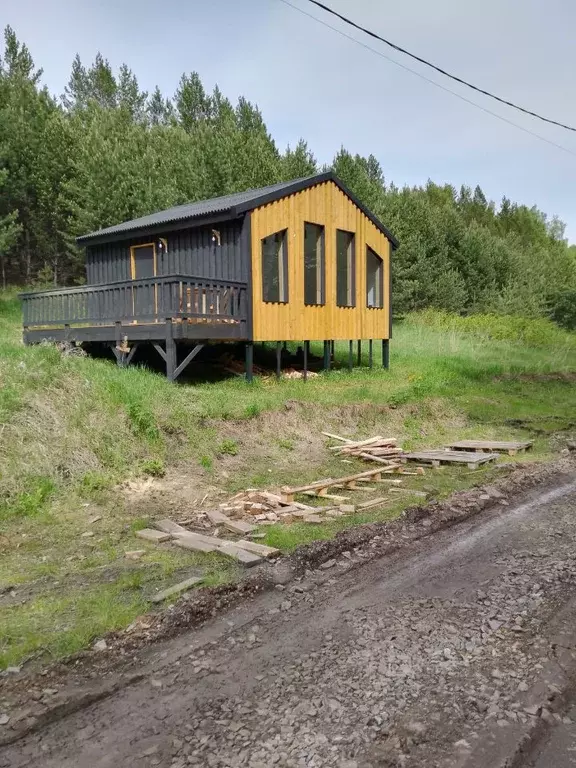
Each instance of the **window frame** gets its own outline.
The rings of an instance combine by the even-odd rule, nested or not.
[[[288,264],[288,227],[271,233],[260,239],[260,246],[262,302],[273,304],[285,304],[289,303]],[[265,240],[281,235],[280,244],[276,257],[277,264],[278,284],[278,299],[266,298],[266,290],[267,284],[265,280],[266,272],[264,266],[264,246]]]
[[[340,308],[356,308],[356,232],[342,229],[336,228],[336,305]],[[343,305],[339,300],[339,241],[339,233],[350,236],[346,250],[347,276],[346,286],[347,302]]]
[[[325,225],[314,222],[304,221],[303,236],[303,297],[305,306],[326,306],[326,252],[325,244],[326,238],[326,229]],[[318,228],[320,232],[316,242],[316,256],[317,260],[319,250],[319,260],[316,269],[317,274],[316,279],[316,301],[310,303],[306,299],[307,287],[306,278],[307,274],[306,265],[306,226]]]
[[[366,274],[366,307],[369,309],[384,309],[384,259],[372,248],[367,243],[366,248],[365,260]],[[370,254],[378,260],[379,264],[377,276],[377,282],[375,282],[375,289],[377,293],[376,298],[376,303],[370,303],[369,298],[369,258]]]

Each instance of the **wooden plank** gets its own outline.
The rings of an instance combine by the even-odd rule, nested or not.
[[[400,488],[394,487],[389,489],[389,492],[394,493],[403,493],[424,498],[427,498],[428,494],[425,492],[411,489],[407,488]]]
[[[351,439],[327,432],[322,432],[321,434],[330,438],[340,441],[344,443],[354,443]]]
[[[173,538],[171,534],[152,529],[142,529],[138,531],[137,530],[136,535],[141,538],[158,543],[167,541]]]
[[[248,567],[261,563],[263,560],[262,556],[253,553],[242,547],[238,546],[235,543],[229,542],[222,545],[217,551],[227,555],[237,560]]]
[[[180,534],[175,537],[173,543],[179,547],[190,550],[204,552],[214,552],[219,548],[214,545],[209,544],[203,541],[193,533],[189,533],[187,534]]]
[[[328,449],[330,450],[345,451],[349,449],[353,449],[363,447],[361,446],[366,446],[383,441],[385,438],[380,436],[376,436],[362,441],[351,442],[343,446],[333,446]]]
[[[187,529],[169,519],[164,519],[159,521],[155,521],[154,524],[157,529],[166,533],[171,534],[190,533]]]
[[[176,584],[158,593],[151,598],[151,602],[156,603],[161,602],[174,595],[187,591],[204,580],[204,577],[191,577],[191,578]]]
[[[389,502],[391,500],[388,498],[382,497],[367,501],[357,505],[357,510],[363,510],[379,505],[384,504]]]
[[[332,478],[325,479],[306,485],[294,488],[286,487],[282,488],[282,493],[302,493],[305,491],[337,485],[345,485],[347,482],[364,477],[369,477],[380,474],[383,471],[379,468],[374,468],[374,469],[339,478],[331,479]]]
[[[195,533],[189,532],[183,534],[177,534],[173,542],[178,546],[189,549],[206,552],[219,552],[231,557],[245,565],[251,566],[263,561],[261,556],[251,553],[246,549],[237,545],[237,543],[227,540]]]
[[[396,463],[394,459],[385,459],[379,456],[375,456],[375,455],[364,452],[358,455],[362,458],[366,460],[371,461],[385,465],[391,465]]]
[[[321,524],[326,522],[326,519],[321,517],[317,515],[310,514],[302,517],[302,522],[312,524]]]
[[[276,548],[271,547],[251,541],[241,540],[235,543],[236,545],[254,554],[260,555],[267,558],[276,556],[280,554],[280,550]]]
[[[209,520],[215,525],[219,525],[228,522],[229,520],[228,516],[221,512],[217,510],[207,510],[206,514]]]
[[[222,522],[223,527],[234,533],[243,534],[248,534],[256,530],[258,528],[251,524],[238,520],[232,520],[226,517],[226,520]]]

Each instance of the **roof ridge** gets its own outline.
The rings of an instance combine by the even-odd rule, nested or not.
[[[77,243],[81,244],[96,241],[101,242],[125,236],[140,231],[145,235],[151,228],[168,227],[176,222],[190,221],[228,214],[232,220],[252,209],[327,181],[333,181],[341,190],[390,240],[395,248],[398,242],[378,219],[341,181],[331,169],[305,177],[293,179],[212,198],[189,202],[148,214],[101,229],[77,238]]]

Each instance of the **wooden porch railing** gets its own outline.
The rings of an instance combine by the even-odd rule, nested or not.
[[[84,325],[107,325],[117,323],[152,323],[170,318],[202,322],[246,323],[248,315],[248,292],[246,283],[179,276],[164,276],[151,278],[38,292],[29,292],[21,294],[23,310],[23,324],[25,328]]]

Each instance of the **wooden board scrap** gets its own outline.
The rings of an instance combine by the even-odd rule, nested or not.
[[[188,590],[200,583],[204,580],[203,577],[191,577],[191,578],[176,584],[158,593],[151,598],[151,602],[156,603],[161,602],[174,595],[179,594]]]
[[[212,552],[216,551],[218,547],[202,540],[200,536],[191,532],[187,532],[189,533],[176,535],[173,542],[176,546],[193,551],[208,552]]]
[[[206,515],[211,522],[215,525],[223,524],[229,521],[228,516],[222,512],[218,510],[207,510]]]
[[[243,534],[248,534],[256,530],[256,526],[253,525],[240,520],[231,520],[227,518],[222,522],[222,526],[234,533]]]
[[[213,552],[220,552],[229,556],[248,566],[254,565],[262,561],[262,557],[255,555],[237,543],[228,540],[196,533],[188,532],[184,534],[177,534],[175,537],[175,543],[179,546],[190,549],[197,549],[198,551]]]
[[[154,522],[155,527],[159,530],[172,535],[180,533],[188,533],[187,529],[169,519],[165,519]]]
[[[236,545],[253,553],[267,558],[274,557],[280,554],[280,550],[276,548],[271,547],[251,541],[241,540],[235,543]]]
[[[170,533],[166,533],[158,530],[150,529],[141,529],[136,532],[137,536],[146,540],[151,541],[158,543],[164,542],[169,540],[173,537]]]
[[[247,566],[252,566],[261,563],[263,559],[260,555],[255,554],[242,547],[232,542],[224,543],[223,544],[217,551],[232,557]]]
[[[367,501],[357,505],[357,510],[364,510],[375,506],[382,505],[389,502],[389,499],[382,497],[368,501]]]
[[[303,493],[306,491],[322,491],[332,486],[345,484],[356,479],[365,478],[373,478],[377,479],[383,471],[394,469],[401,465],[391,465],[385,469],[383,468],[377,468],[363,472],[348,476],[334,479],[329,478],[306,485],[294,488],[286,487],[281,489],[283,501],[293,503],[294,495],[298,493]]]

